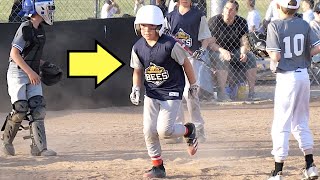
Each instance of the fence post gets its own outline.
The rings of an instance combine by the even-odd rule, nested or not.
[[[95,18],[100,18],[98,17],[99,11],[99,0],[95,0],[95,13],[94,11],[95,15]]]

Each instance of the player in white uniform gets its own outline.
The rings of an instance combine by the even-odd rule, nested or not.
[[[319,39],[309,26],[307,22],[300,18],[294,16],[300,4],[300,0],[276,0],[276,4],[279,14],[280,19],[272,21],[268,26],[266,43],[268,52],[272,61],[279,63],[276,69],[276,83],[274,109],[274,116],[271,133],[272,137],[273,145],[272,155],[274,155],[275,163],[275,168],[272,172],[271,176],[268,180],[283,180],[282,171],[285,159],[287,158],[289,149],[289,138],[291,132],[300,145],[299,146],[305,157],[306,164],[303,170],[303,179],[318,179],[318,171],[313,161],[313,147],[314,143],[311,131],[308,126],[309,118],[310,81],[307,69],[310,65],[311,60],[311,56],[319,52],[320,48],[320,43]]]
[[[142,85],[142,77],[144,74],[145,98],[144,96],[143,129],[148,153],[151,158],[153,166],[151,170],[147,171],[143,176],[150,178],[162,178],[166,176],[161,155],[161,148],[159,138],[175,138],[184,136],[188,145],[188,151],[190,155],[194,155],[197,150],[198,144],[196,136],[196,129],[194,124],[188,123],[184,125],[180,124],[175,124],[175,120],[177,116],[181,102],[183,91],[185,84],[184,71],[191,85],[189,89],[189,98],[195,98],[197,95],[198,87],[191,63],[188,59],[186,53],[182,47],[171,37],[163,34],[164,29],[162,26],[164,19],[162,12],[159,7],[152,5],[146,5],[139,9],[134,23],[137,34],[143,36],[134,45],[132,50],[130,67],[134,68],[133,75],[133,83],[132,92],[130,95],[130,99],[133,104],[139,105],[140,90]]]

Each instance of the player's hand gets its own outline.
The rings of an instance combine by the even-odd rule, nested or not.
[[[245,53],[241,53],[240,56],[240,61],[242,62],[246,62],[248,57],[247,56]]]
[[[224,49],[220,49],[220,53],[222,58],[226,61],[230,61],[231,59],[231,53],[228,51]]]
[[[278,62],[276,62],[272,60],[270,60],[270,70],[274,73],[276,73],[277,65],[278,67]]]
[[[131,102],[135,105],[138,105],[140,101],[140,87],[134,86],[132,88],[132,93],[131,91],[130,98]]]
[[[201,58],[203,55],[205,51],[205,49],[201,47],[193,53],[193,57],[196,59],[201,59]]]
[[[40,77],[36,72],[32,71],[29,73],[28,72],[28,76],[31,84],[33,85],[37,85],[41,82],[41,78]]]
[[[188,97],[189,99],[193,99],[197,97],[198,96],[199,86],[195,83],[191,85],[190,86],[188,93]]]

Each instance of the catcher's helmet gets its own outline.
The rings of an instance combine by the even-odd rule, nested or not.
[[[134,22],[134,28],[137,35],[139,35],[141,34],[140,30],[141,31],[139,24],[147,24],[158,25],[157,31],[159,34],[160,37],[162,35],[164,30],[163,28],[164,18],[163,14],[161,10],[158,6],[152,5],[145,5],[138,10],[135,21]]]
[[[266,50],[266,35],[260,32],[256,31],[246,34],[248,35],[247,36],[249,41],[251,51],[256,55],[260,57],[267,57],[269,56]]]
[[[36,14],[40,15],[43,19],[46,24],[51,25],[53,24],[53,15],[55,11],[55,9],[54,0],[23,0],[22,5],[22,11],[18,14],[23,15],[29,17]]]
[[[57,83],[62,79],[63,73],[61,69],[57,66],[56,65],[49,62],[44,62],[40,67],[40,74],[41,80],[45,85],[50,86],[51,86]]]

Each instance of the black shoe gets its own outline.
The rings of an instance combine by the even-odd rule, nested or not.
[[[153,166],[152,169],[149,170],[145,172],[145,175],[144,173],[143,177],[148,178],[165,178],[166,176],[165,168],[164,168],[163,164],[159,166]]]
[[[198,141],[196,137],[196,129],[194,124],[192,123],[189,123],[185,124],[185,125],[188,130],[188,134],[184,136],[186,140],[188,146],[188,150],[187,150],[188,152],[191,156],[195,154],[197,152],[198,146]]]

